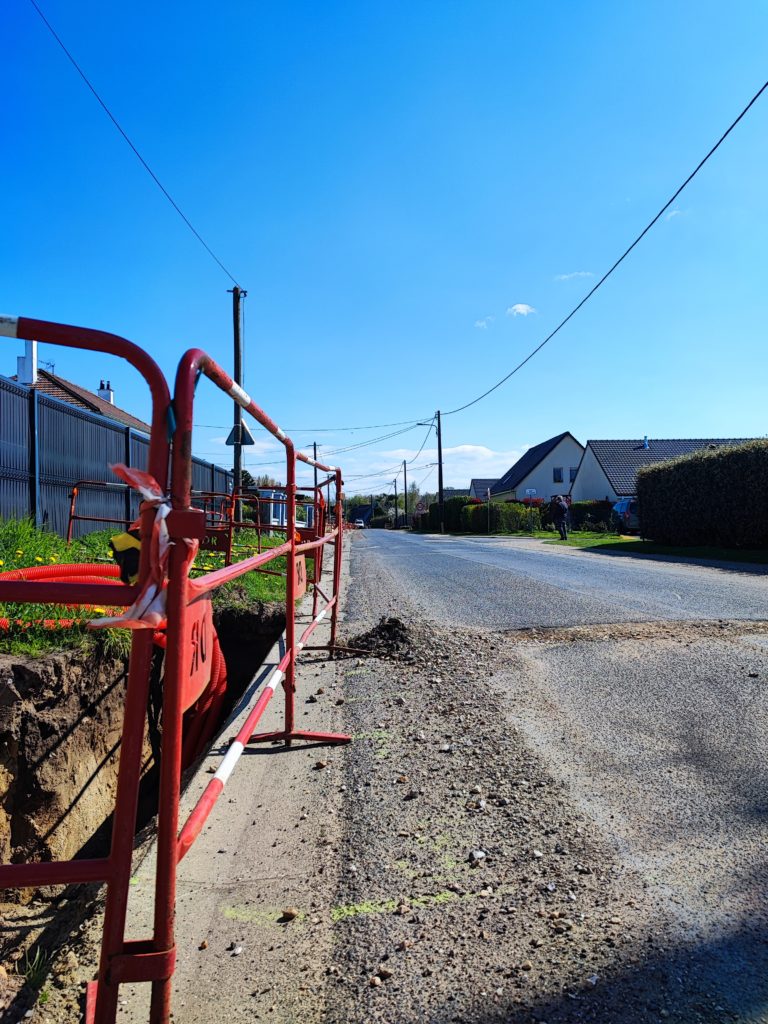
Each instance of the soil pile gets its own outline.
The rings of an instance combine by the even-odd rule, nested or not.
[[[376,626],[350,639],[348,645],[352,650],[369,652],[372,656],[380,658],[400,658],[411,653],[413,644],[411,633],[408,626],[399,618],[382,616],[380,620]]]

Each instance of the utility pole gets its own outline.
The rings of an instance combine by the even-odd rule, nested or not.
[[[441,426],[441,415],[439,409],[436,413],[437,427],[438,467],[438,496],[440,533],[445,533],[444,520],[444,500],[443,477],[442,441]]]
[[[248,293],[236,286],[231,290],[233,297],[234,368],[234,381],[237,385],[242,387],[243,381],[243,354],[241,328],[241,301]],[[235,401],[234,406],[233,432],[234,446],[233,472],[234,478],[234,492],[239,495],[242,489],[242,410],[239,404]],[[238,522],[242,520],[242,503],[238,498],[235,509],[235,517]]]
[[[397,478],[395,478],[393,482],[394,484],[395,508],[395,531],[398,527],[398,507],[397,502],[398,498],[397,491]]]
[[[404,484],[404,501],[405,523],[405,528],[408,529],[408,496],[407,473],[407,467],[406,460],[403,460]]]

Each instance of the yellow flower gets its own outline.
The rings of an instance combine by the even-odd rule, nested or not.
[[[16,555],[20,556],[24,554],[23,550],[17,549],[15,552]]]
[[[42,557],[38,556],[36,556],[35,559],[35,561],[40,563],[43,561]]]
[[[2,560],[0,560],[0,566],[3,566],[4,565],[4,561]]]
[[[103,614],[106,612],[106,608],[98,606],[97,606],[92,609],[96,613]]]

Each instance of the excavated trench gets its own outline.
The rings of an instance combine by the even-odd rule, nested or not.
[[[85,653],[65,652],[35,659],[0,655],[0,862],[46,861],[105,855],[108,850],[116,789],[128,661],[92,649]],[[223,721],[284,629],[284,608],[277,603],[252,606],[226,606],[216,609],[214,619],[228,671],[227,700],[222,716]],[[145,826],[155,813],[157,791],[156,738],[147,728],[144,739],[143,775],[138,828]],[[28,890],[0,892],[0,904],[26,905],[36,894]],[[6,957],[19,935],[3,930],[0,934],[0,962]]]

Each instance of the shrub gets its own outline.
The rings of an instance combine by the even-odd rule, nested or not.
[[[764,508],[768,489],[768,440],[755,440],[738,446],[704,449],[668,462],[642,467],[636,479],[642,535],[660,543],[680,545],[712,545],[730,547],[768,547],[768,517]]]
[[[540,518],[538,508],[525,508],[522,504],[491,501],[489,510],[487,503],[465,506],[462,511],[462,527],[466,532],[487,533],[490,515],[490,532],[495,533],[531,532],[541,528]]]
[[[377,528],[384,529],[388,521],[388,517],[384,515],[376,515],[371,518],[369,524],[370,528]]]

